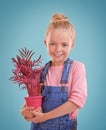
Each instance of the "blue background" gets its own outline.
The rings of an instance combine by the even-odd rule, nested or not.
[[[11,62],[11,58],[16,56],[18,53],[18,49],[25,47],[34,50],[37,58],[41,53],[43,60],[42,65],[48,61],[49,57],[47,54],[46,48],[43,43],[44,38],[44,34],[47,26],[49,24],[50,18],[54,13],[59,12],[64,14],[68,17],[75,27],[77,35],[76,40],[76,44],[70,55],[73,59],[80,61],[85,63],[87,75],[88,89],[88,97],[84,108],[79,111],[78,122],[78,130],[106,130],[106,112],[105,99],[106,99],[105,95],[106,91],[105,87],[105,46],[106,42],[105,37],[105,4],[105,0],[76,0],[78,1],[72,0],[52,0],[54,1],[48,0],[0,0],[0,74],[0,130],[29,130],[30,123],[25,122],[25,120],[21,117],[20,113],[20,109],[24,101],[24,97],[27,95],[26,91],[20,91],[17,84],[13,84],[9,79],[10,76],[12,76],[13,63]]]

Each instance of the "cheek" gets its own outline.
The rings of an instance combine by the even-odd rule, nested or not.
[[[49,54],[52,52],[53,52],[53,48],[49,47],[47,47],[47,50]]]
[[[55,48],[51,46],[49,46],[48,49],[49,51],[53,51]]]
[[[71,48],[68,48],[63,51],[68,54],[69,54],[71,50]]]

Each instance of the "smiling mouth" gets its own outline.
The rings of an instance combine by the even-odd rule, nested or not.
[[[57,57],[63,56],[62,55],[62,54],[53,54]]]

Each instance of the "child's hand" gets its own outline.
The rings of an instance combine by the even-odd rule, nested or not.
[[[24,105],[21,110],[20,112],[23,117],[28,121],[30,121],[31,118],[35,116],[30,112],[32,111],[36,108],[32,107],[29,107],[26,105]]]
[[[42,122],[47,120],[47,118],[43,112],[42,114],[42,110],[41,107],[37,108],[36,110],[32,110],[31,112],[34,116],[35,115],[30,121],[37,123]]]

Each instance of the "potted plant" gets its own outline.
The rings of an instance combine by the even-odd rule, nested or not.
[[[12,58],[12,63],[13,61],[15,68],[12,70],[13,76],[9,79],[15,83],[19,83],[18,84],[21,89],[26,89],[28,93],[28,95],[29,96],[25,97],[25,101],[28,106],[34,106],[36,108],[40,106],[41,106],[42,100],[42,96],[40,94],[40,84],[39,82],[40,78],[41,66],[40,68],[41,59],[41,55],[35,60],[31,60],[32,56],[36,53],[31,50],[27,50],[26,48],[19,50],[19,55],[16,55],[16,58]]]

